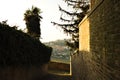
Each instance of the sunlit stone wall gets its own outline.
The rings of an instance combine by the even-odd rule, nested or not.
[[[79,26],[80,30],[79,31],[80,36],[79,41],[80,39],[79,48],[80,52],[81,53],[72,55],[72,66],[73,72],[72,70],[74,80],[98,80],[96,79],[103,80],[119,80],[120,78],[120,15],[119,17],[120,11],[120,0],[91,0],[91,11],[87,16],[87,18],[82,21]]]
[[[88,51],[89,53],[90,49],[90,39],[89,26],[89,19],[88,18],[84,20],[79,24],[79,39],[80,37],[79,41],[80,39],[79,44],[79,50],[82,51]],[[87,16],[86,15],[86,17],[87,17]]]

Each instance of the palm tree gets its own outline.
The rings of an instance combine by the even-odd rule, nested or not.
[[[27,33],[31,36],[37,39],[39,39],[41,35],[40,22],[42,18],[39,14],[41,13],[41,10],[39,8],[32,6],[32,8],[27,10],[26,11],[24,14],[24,19],[26,23]]]

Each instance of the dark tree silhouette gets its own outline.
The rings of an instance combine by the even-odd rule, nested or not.
[[[78,25],[82,20],[87,13],[89,8],[89,0],[63,0],[67,3],[68,7],[70,7],[72,11],[70,11],[63,9],[60,5],[59,8],[60,12],[61,10],[62,15],[60,16],[60,20],[63,21],[64,21],[64,23],[50,22],[53,23],[55,25],[60,26],[66,34],[67,34],[71,35],[71,39],[68,41],[67,39],[66,43],[70,48],[72,51],[73,51],[79,48],[79,29]],[[70,17],[65,17],[65,16],[69,16]]]
[[[40,23],[40,22],[42,18],[40,15],[41,11],[39,8],[32,6],[32,8],[27,10],[26,11],[24,14],[24,19],[26,23],[26,25],[28,32],[27,33],[31,36],[37,39],[39,39],[41,36]]]

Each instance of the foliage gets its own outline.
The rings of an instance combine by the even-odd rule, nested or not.
[[[64,21],[64,23],[60,23],[52,22],[53,24],[61,27],[65,33],[71,35],[71,40],[67,41],[66,40],[66,44],[70,47],[71,51],[73,51],[79,48],[79,29],[78,25],[82,20],[87,13],[87,12],[89,8],[89,1],[87,0],[82,1],[84,0],[63,0],[67,3],[68,7],[70,7],[72,11],[69,11],[64,9],[60,6],[59,5],[59,9],[62,13],[61,17],[60,15],[60,20],[63,21]],[[65,16],[70,16],[66,18]]]
[[[26,23],[27,31],[28,29],[28,34],[33,37],[39,39],[41,35],[40,24],[40,22],[42,18],[40,15],[41,11],[39,8],[32,6],[32,8],[27,10],[26,11],[24,14],[24,19]]]
[[[3,67],[14,66],[29,66],[27,67],[34,65],[36,66],[39,65],[49,62],[52,51],[52,48],[45,45],[38,40],[33,38],[27,34],[22,32],[23,31],[20,31],[10,27],[9,25],[2,23],[0,23],[0,67],[1,67],[5,68]]]

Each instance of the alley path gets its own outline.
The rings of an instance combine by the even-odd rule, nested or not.
[[[49,73],[40,80],[72,80],[71,75],[60,75]]]
[[[41,78],[43,79],[34,79],[37,80],[72,80],[72,75],[71,77],[70,71],[67,71],[63,69],[64,70],[62,70],[55,66],[58,65],[62,65],[60,63],[58,64],[54,63],[56,64],[52,64],[52,68],[49,64],[49,67],[47,73],[44,77]],[[62,63],[63,68],[64,67],[66,67],[66,64],[63,65]],[[69,67],[68,64],[67,67]],[[54,65],[54,66],[53,67],[53,65]]]

